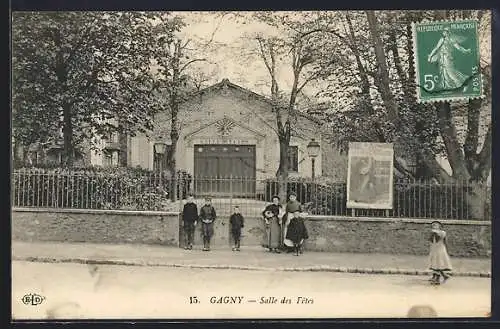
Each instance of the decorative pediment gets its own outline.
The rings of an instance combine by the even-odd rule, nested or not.
[[[214,123],[217,129],[217,131],[224,137],[226,137],[230,135],[231,131],[236,125],[236,123],[232,120],[226,117],[224,117],[224,118]]]
[[[221,118],[213,121],[208,124],[202,126],[186,134],[184,138],[187,139],[191,139],[197,137],[203,136],[204,138],[208,137],[219,138],[247,138],[247,137],[259,140],[265,137],[265,135],[258,131],[246,125],[236,121],[229,117],[225,116]]]

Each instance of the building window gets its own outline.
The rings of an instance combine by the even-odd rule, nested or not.
[[[106,134],[105,138],[104,138],[107,143],[119,143],[119,133],[115,131],[114,131]]]
[[[119,151],[115,150],[104,150],[103,153],[103,166],[108,167],[118,166],[119,164]]]
[[[289,146],[288,149],[288,170],[292,172],[298,172],[298,146]]]
[[[155,152],[154,147],[153,150],[154,154],[154,158],[153,167],[154,171],[164,171],[168,169],[168,155],[170,154],[171,150],[171,145],[166,145],[165,153],[163,154],[159,154]],[[200,152],[204,150],[198,150]]]

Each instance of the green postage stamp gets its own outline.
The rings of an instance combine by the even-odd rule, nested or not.
[[[414,60],[416,76],[416,85],[417,101],[423,102],[450,101],[454,100],[478,98],[483,96],[483,85],[480,70],[480,53],[478,35],[478,22],[473,20],[464,20],[460,21],[442,21],[413,23]]]

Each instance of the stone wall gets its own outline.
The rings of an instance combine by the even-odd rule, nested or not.
[[[177,213],[85,210],[23,209],[14,209],[12,213],[12,239],[24,241],[60,241],[75,242],[156,244],[172,246],[183,246],[182,226]],[[431,220],[317,216],[312,216],[305,221],[310,237],[305,246],[305,250],[336,252],[371,253],[405,254],[424,255],[430,250],[428,240]],[[491,257],[491,222],[480,221],[442,220],[448,235],[449,255],[457,257]],[[265,241],[265,231],[262,218],[246,217],[241,246],[261,246]],[[222,216],[216,221],[212,248],[230,248],[231,242],[228,216]],[[195,239],[196,246],[202,247],[201,224],[196,228]]]
[[[397,254],[405,254],[424,255],[429,252],[430,223],[434,220],[418,219],[359,218],[355,217],[341,217],[311,216],[306,223],[310,237],[306,244],[307,249],[321,251],[348,252],[367,252]],[[450,255],[461,257],[487,257],[491,255],[491,222],[479,221],[451,220],[442,220],[444,228],[448,236],[447,241]]]
[[[24,241],[48,241],[71,242],[114,243],[127,243],[156,244],[172,246],[179,246],[179,213],[159,212],[115,211],[62,209],[12,209],[12,239]]]

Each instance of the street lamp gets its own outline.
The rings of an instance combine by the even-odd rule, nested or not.
[[[312,179],[314,182],[315,176],[315,158],[319,155],[320,151],[320,145],[314,138],[308,143],[307,148],[307,152],[312,162]]]
[[[154,144],[154,149],[155,153],[161,155],[159,158],[159,162],[160,182],[160,188],[162,185],[162,177],[163,167],[162,169],[163,161],[163,157],[166,151],[167,144],[162,142],[159,142]]]

